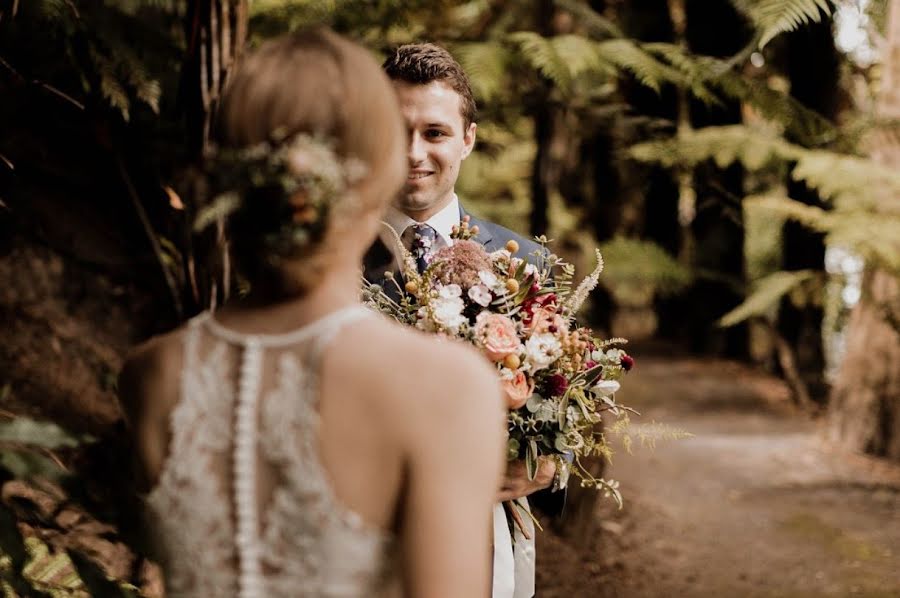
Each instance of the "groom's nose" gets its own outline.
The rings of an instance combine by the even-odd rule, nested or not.
[[[411,165],[415,165],[420,163],[425,160],[426,156],[424,140],[418,132],[413,131],[410,136],[408,148],[408,160]]]

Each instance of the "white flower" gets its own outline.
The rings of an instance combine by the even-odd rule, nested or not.
[[[606,397],[612,395],[620,389],[620,383],[612,380],[600,380],[590,389],[592,393],[600,397]]]
[[[477,304],[486,307],[490,304],[492,297],[490,290],[486,286],[479,284],[470,288],[467,294],[470,299]]]
[[[458,298],[462,296],[462,291],[461,287],[457,284],[449,284],[440,287],[438,294],[440,298],[448,299],[453,298]]]
[[[491,272],[485,270],[481,270],[478,274],[480,280],[487,288],[491,289],[497,287],[500,283],[499,279]]]
[[[437,324],[454,334],[458,334],[460,327],[468,320],[461,314],[465,306],[459,295],[453,296],[444,296],[443,290],[448,287],[444,287],[439,297],[432,302],[432,317]],[[456,287],[459,291],[458,285],[447,285]]]
[[[525,265],[525,267],[523,271],[525,276],[534,275],[537,273],[537,267],[533,264],[529,263]]]
[[[490,254],[491,259],[495,262],[510,260],[511,256],[510,252],[505,249],[501,249],[495,251]]]
[[[554,335],[546,333],[544,334],[535,334],[528,339],[525,344],[525,357],[524,362],[528,372],[533,373],[550,365],[562,354],[562,349],[559,341]]]

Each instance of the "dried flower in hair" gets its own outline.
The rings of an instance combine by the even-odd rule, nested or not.
[[[279,139],[277,134],[272,143],[263,143],[248,148],[213,150],[208,160],[210,184],[217,195],[209,205],[199,213],[194,225],[195,230],[201,230],[222,218],[229,217],[233,235],[240,241],[247,241],[276,256],[290,256],[320,240],[326,231],[330,212],[350,200],[349,189],[363,177],[367,169],[363,163],[353,158],[342,158],[335,153],[330,141],[300,133],[289,140]]]

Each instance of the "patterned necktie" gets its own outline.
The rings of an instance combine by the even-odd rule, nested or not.
[[[410,237],[407,241],[410,251],[415,259],[418,272],[421,274],[427,267],[431,260],[435,247],[435,243],[437,235],[436,230],[427,224],[421,223],[408,227],[405,232],[405,236]]]

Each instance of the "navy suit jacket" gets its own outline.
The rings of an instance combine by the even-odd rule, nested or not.
[[[519,246],[515,256],[533,263],[536,255],[547,251],[536,242],[525,238],[502,226],[476,217],[468,213],[460,205],[460,216],[470,215],[469,225],[478,227],[479,233],[472,239],[483,244],[488,253],[504,248],[508,241],[515,240]],[[385,272],[391,272],[397,281],[402,281],[394,256],[388,247],[378,238],[364,257],[364,277],[370,282],[380,284],[394,299],[398,299],[399,288],[385,276]],[[553,493],[549,489],[532,494],[528,501],[550,515],[561,515],[565,502],[566,491]]]

